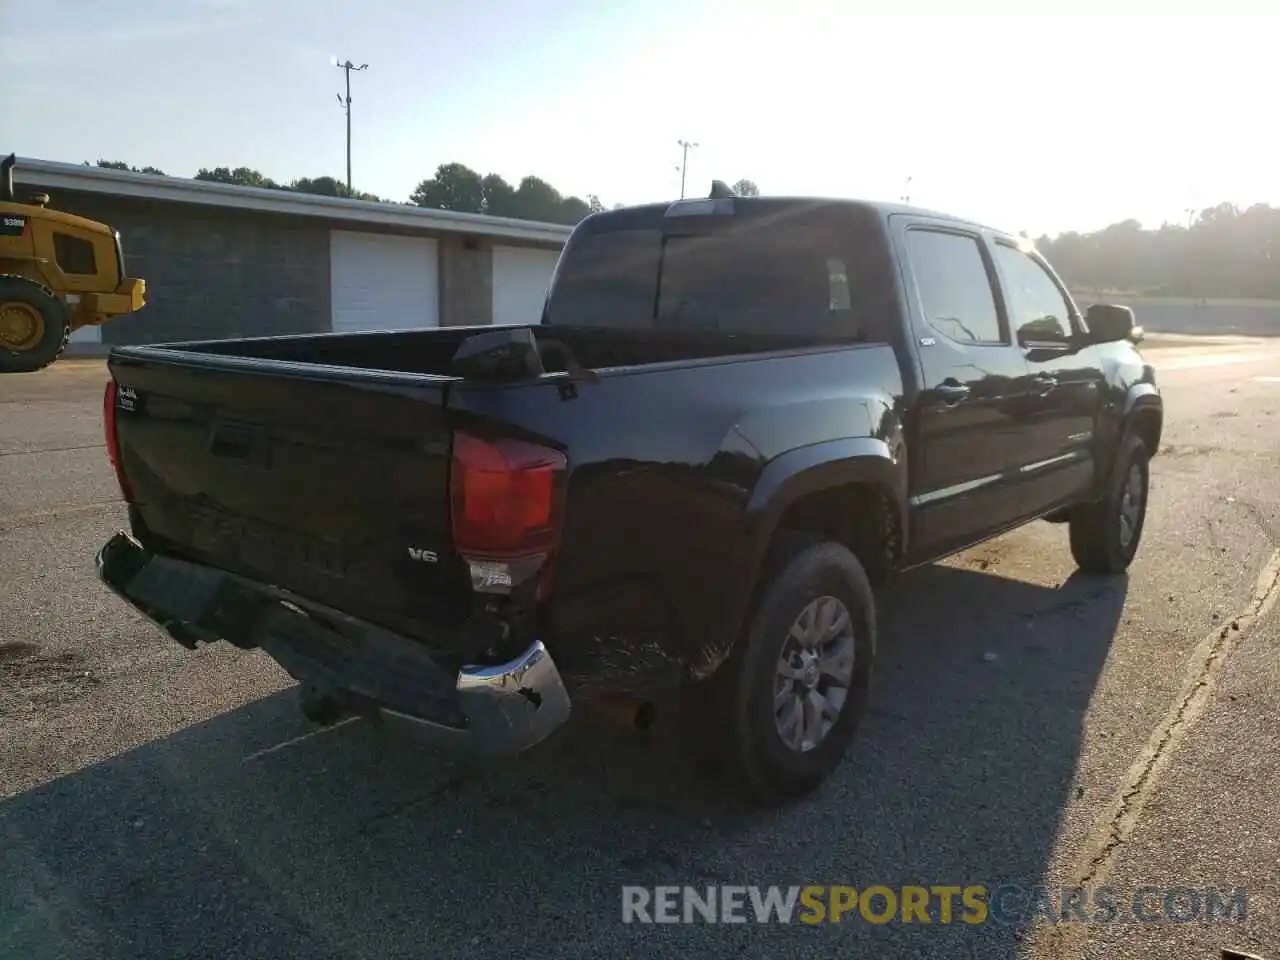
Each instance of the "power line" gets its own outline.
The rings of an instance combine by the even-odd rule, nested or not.
[[[339,62],[336,56],[330,59],[332,64],[344,70],[346,95],[338,94],[339,103],[343,106],[346,116],[346,180],[349,196],[352,192],[351,132],[351,95],[350,72],[355,71],[363,71],[368,68],[368,64],[355,65],[349,59],[344,62]]]
[[[691,149],[697,148],[700,144],[681,139],[677,141],[678,145],[682,147],[682,160],[680,164],[677,168],[681,175],[680,199],[684,199],[685,195],[688,154]]]

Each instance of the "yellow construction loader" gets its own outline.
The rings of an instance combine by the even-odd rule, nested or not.
[[[0,373],[37,371],[51,364],[63,351],[72,332],[82,327],[101,324],[116,316],[140,310],[147,300],[144,280],[126,277],[119,235],[109,226],[81,217],[48,208],[49,196],[40,193],[19,201],[14,191],[13,170],[16,159],[13,154],[0,162]]]

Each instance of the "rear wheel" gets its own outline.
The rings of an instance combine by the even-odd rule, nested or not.
[[[681,713],[685,743],[702,765],[744,787],[754,800],[772,805],[805,795],[818,787],[842,761],[865,707],[876,643],[874,601],[866,573],[855,555],[839,544],[797,538],[774,566],[746,631],[728,659],[712,677],[685,690]]]
[[[51,364],[64,350],[70,334],[67,312],[63,304],[36,284],[20,278],[0,277],[0,372],[29,372],[39,370]]]
[[[1081,570],[1091,573],[1118,574],[1126,571],[1136,554],[1144,527],[1149,488],[1149,455],[1141,439],[1129,434],[1122,442],[1106,493],[1101,500],[1074,508],[1070,522],[1070,542],[1073,556]]]

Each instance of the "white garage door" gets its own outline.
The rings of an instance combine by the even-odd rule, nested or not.
[[[432,239],[334,230],[331,234],[331,298],[332,326],[334,331],[406,329],[438,326],[438,266],[436,241]]]
[[[537,323],[540,317],[549,283],[559,255],[559,250],[495,246],[493,250],[493,323],[498,324],[524,324]]]

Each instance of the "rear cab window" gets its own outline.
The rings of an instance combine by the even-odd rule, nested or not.
[[[799,334],[816,338],[886,340],[894,320],[883,308],[896,303],[891,286],[893,273],[884,232],[875,214],[850,204],[738,202],[732,215],[664,217],[665,208],[646,208],[647,216],[604,216],[579,228],[562,258],[549,296],[544,322],[553,325],[610,327],[630,329],[709,331],[746,334]]]

